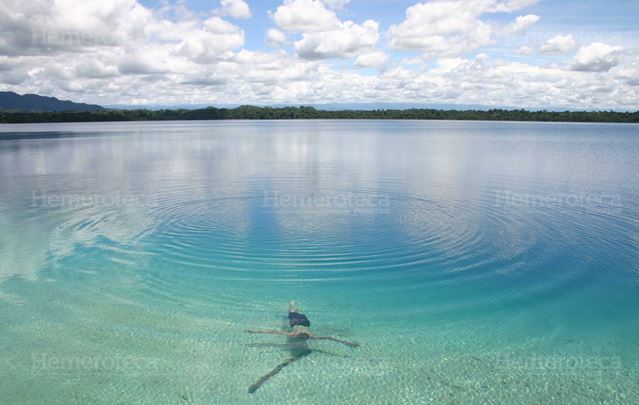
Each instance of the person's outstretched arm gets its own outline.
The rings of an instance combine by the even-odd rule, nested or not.
[[[287,336],[291,336],[292,335],[288,332],[277,330],[247,330],[248,333],[270,334],[274,334]]]
[[[329,340],[343,344],[350,347],[358,347],[359,343],[355,342],[351,342],[343,340],[329,336],[324,336],[310,335],[308,336],[312,339],[323,340]]]

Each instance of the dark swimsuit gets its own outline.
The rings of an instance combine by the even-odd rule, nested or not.
[[[310,321],[305,314],[296,312],[289,312],[288,315],[289,322],[290,326],[291,327],[299,325],[307,327],[310,327]]]

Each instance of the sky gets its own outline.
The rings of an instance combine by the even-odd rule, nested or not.
[[[479,105],[493,107],[639,110],[639,1],[541,0],[263,0],[0,0],[0,90],[39,94],[104,105],[174,105],[392,103],[435,105]]]

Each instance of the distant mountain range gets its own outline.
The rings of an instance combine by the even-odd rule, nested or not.
[[[111,109],[123,110],[138,109],[147,109],[151,111],[165,109],[185,109],[192,110],[210,107],[231,109],[236,108],[242,105],[252,105],[264,107],[272,107],[276,108],[306,106],[312,107],[319,110],[330,111],[358,110],[369,111],[383,109],[389,109],[402,110],[415,108],[420,109],[446,109],[469,110],[487,110],[497,108],[501,108],[508,109],[508,106],[495,106],[460,104],[449,104],[415,103],[357,102],[351,103],[298,103],[294,104],[288,103],[208,103],[186,104],[147,104],[141,105],[119,104],[106,105],[105,107]]]
[[[106,109],[99,105],[80,103],[64,100],[60,100],[54,97],[49,97],[31,94],[20,95],[14,92],[0,92],[0,110],[17,111],[44,112],[73,111],[98,111]]]
[[[470,110],[485,111],[496,109],[514,110],[522,108],[506,105],[466,104],[414,102],[413,103],[403,102],[355,102],[351,103],[299,103],[295,104],[285,103],[258,103],[254,104],[248,103],[250,105],[279,108],[286,107],[308,106],[323,111],[335,111],[356,110],[363,111],[386,110],[426,109],[447,110],[455,110],[466,111]],[[144,109],[153,111],[165,109],[183,109],[192,110],[210,107],[232,109],[244,105],[239,103],[201,103],[197,104],[145,104],[141,105],[119,104],[105,105],[105,108],[119,110]],[[541,110],[561,112],[562,111],[589,111],[586,109],[580,109],[550,106],[530,106],[525,108],[528,110]],[[625,110],[614,110],[622,112]]]
[[[32,94],[21,95],[10,91],[0,91],[0,112],[86,112],[145,109],[151,111],[155,111],[167,109],[177,109],[196,110],[211,107],[233,109],[241,106],[241,104],[220,103],[194,104],[151,104],[139,105],[117,104],[102,106],[94,104],[78,103],[66,100]],[[356,102],[352,103],[303,103],[295,105],[282,103],[266,104],[260,105],[264,107],[281,108],[303,105],[311,107],[321,111],[343,111],[354,110],[363,111],[386,110],[431,109],[439,110],[478,111],[487,111],[495,109],[512,110],[517,109],[511,106],[492,106],[477,104],[458,104],[424,103],[415,102],[411,103],[391,102]],[[531,110],[543,110],[552,112],[573,111],[587,111],[583,109],[572,109],[560,107],[545,106],[528,108]],[[624,112],[619,109],[615,112]]]

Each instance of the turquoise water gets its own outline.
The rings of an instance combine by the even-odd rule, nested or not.
[[[226,403],[317,403],[390,404],[435,402],[454,403],[638,403],[639,392],[639,125],[360,121],[234,122],[0,125],[0,403]],[[361,343],[357,350],[326,341],[308,343],[314,353],[285,368],[251,396],[247,387],[291,355],[282,336],[246,334],[245,328],[282,329],[289,300],[295,300],[309,317],[315,332]]]

